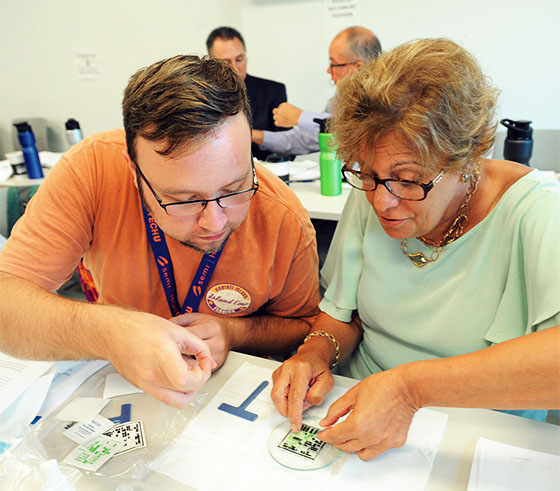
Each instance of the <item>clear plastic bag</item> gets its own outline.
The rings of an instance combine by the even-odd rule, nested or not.
[[[28,427],[21,426],[18,436],[10,442],[10,447],[3,452],[0,456],[0,489],[11,490],[9,491],[37,490],[42,488],[44,481],[44,475],[40,465],[48,459],[46,451],[37,438]],[[66,479],[70,486],[73,486],[81,476],[80,470],[67,466],[59,465],[60,470]]]
[[[113,457],[96,471],[78,470],[83,476],[81,486],[89,482],[92,487],[109,487],[113,489],[120,485],[124,486],[137,484],[145,479],[149,472],[151,464],[174,439],[181,434],[187,423],[196,414],[207,394],[200,392],[185,409],[181,410],[165,405],[156,399],[145,394],[132,394],[113,398],[100,414],[106,418],[112,418],[120,415],[122,404],[131,404],[131,421],[142,421],[147,446],[130,451]],[[61,463],[78,445],[63,434],[69,422],[55,419],[56,413],[37,425],[33,432],[44,451],[42,459],[56,459]],[[75,395],[75,397],[102,397],[105,376],[91,376]],[[65,406],[71,401],[67,401],[57,412]]]

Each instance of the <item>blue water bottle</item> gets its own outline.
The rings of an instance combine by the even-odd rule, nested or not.
[[[31,179],[39,179],[44,177],[39,157],[38,151],[35,144],[35,138],[30,125],[26,122],[14,123],[14,125],[18,132],[18,138],[22,149],[28,176]]]

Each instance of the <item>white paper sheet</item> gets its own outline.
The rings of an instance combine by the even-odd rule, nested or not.
[[[110,398],[125,395],[138,393],[142,393],[143,391],[126,380],[121,375],[117,373],[109,374],[106,377],[103,396],[105,398]]]
[[[286,418],[277,413],[270,398],[272,370],[244,363],[201,412],[189,423],[180,437],[153,465],[153,469],[201,491],[210,490],[284,490],[292,488],[299,489],[319,489],[323,491],[347,489],[354,491],[377,489],[390,490],[394,489],[421,490],[425,488],[447,419],[446,414],[424,409],[417,412],[411,427],[407,443],[403,448],[391,450],[371,462],[362,462],[356,455],[344,454],[334,463],[328,467],[313,471],[297,471],[288,469],[275,462],[268,452],[268,439],[273,429]],[[269,380],[270,384],[246,409],[259,415],[257,421],[251,422],[216,409],[223,402],[237,406],[264,380]],[[325,415],[330,405],[346,391],[336,387],[321,406],[311,408],[306,414],[317,417]]]
[[[57,373],[44,402],[38,414],[42,417],[46,418],[74,393],[89,377],[108,364],[107,360],[84,360],[82,361],[60,361],[56,363],[56,367]]]
[[[56,367],[52,366],[46,373],[41,376],[30,386],[7,408],[0,414],[0,441],[8,442],[21,434],[22,428],[30,424],[37,414],[45,398],[54,377]]]
[[[110,401],[109,399],[90,397],[77,397],[71,401],[56,415],[56,419],[66,421],[89,422],[95,418]]]
[[[56,164],[61,157],[62,157],[63,153],[54,152],[46,151],[40,151],[39,154],[40,160],[42,165],[51,168]]]
[[[290,163],[290,177],[289,177],[291,181],[299,181],[318,180],[320,177],[320,169],[318,163],[310,160],[303,161],[294,161]]]
[[[560,456],[526,449],[490,440],[479,438],[475,451],[469,480],[468,491],[524,491],[528,490],[535,491],[547,491],[560,489]]]
[[[13,171],[11,166],[9,160],[0,160],[0,181],[2,181],[6,180],[12,176]]]
[[[38,378],[54,366],[54,362],[48,362],[25,360],[12,357],[0,351],[0,414],[22,395],[24,391],[30,387]]]

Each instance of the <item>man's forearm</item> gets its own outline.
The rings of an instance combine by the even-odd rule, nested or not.
[[[228,319],[228,328],[231,338],[231,349],[237,351],[255,355],[272,355],[290,352],[299,346],[310,329],[310,324],[303,319],[281,317],[272,315],[256,315],[247,317]]]
[[[473,407],[499,409],[545,409],[560,408],[560,325],[542,331],[501,343],[482,350],[454,357],[414,362],[397,367],[419,407],[430,406],[453,407]]]
[[[1,299],[0,318],[0,349],[15,356],[24,358],[48,360],[96,358],[104,357],[106,342],[103,336],[103,323],[109,323],[112,315],[117,313],[119,307],[105,307],[72,300],[55,295],[28,281],[0,273],[0,295]]]

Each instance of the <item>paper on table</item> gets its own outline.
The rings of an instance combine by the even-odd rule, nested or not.
[[[56,415],[56,419],[66,421],[89,422],[95,418],[110,401],[107,399],[92,397],[77,397],[71,401]]]
[[[180,437],[153,465],[153,469],[200,490],[240,489],[245,490],[285,490],[291,487],[340,491],[343,487],[355,491],[377,489],[389,490],[394,489],[421,490],[425,488],[447,419],[446,414],[424,409],[417,412],[411,427],[406,445],[402,448],[391,450],[371,462],[363,462],[354,454],[344,454],[334,463],[323,469],[305,472],[288,469],[276,463],[268,453],[268,439],[273,429],[285,418],[276,412],[270,399],[271,384],[246,408],[260,416],[253,423],[216,409],[223,401],[237,407],[264,380],[271,380],[272,370],[244,363],[201,412],[189,423]],[[331,403],[346,391],[336,386],[321,406],[311,408],[306,414],[317,417],[325,415]]]
[[[546,491],[560,488],[560,456],[526,449],[490,440],[479,438],[476,447],[467,491],[493,491],[497,490],[520,491],[530,490],[535,491]]]
[[[3,181],[11,177],[13,173],[13,171],[9,162],[9,160],[1,160],[0,163],[0,181]]]
[[[110,459],[117,454],[120,449],[124,446],[124,442],[115,440],[102,435],[89,443],[80,445],[73,450],[64,460],[63,463],[87,470],[95,471]]]
[[[37,414],[43,402],[51,384],[55,373],[55,368],[53,365],[51,369],[37,379],[27,390],[7,408],[0,414],[0,440],[8,442],[20,435],[22,428],[30,424]]]
[[[77,388],[81,386],[86,379],[108,364],[107,360],[86,360],[84,361],[60,361],[56,363],[57,373],[45,400],[38,414],[40,416],[44,418],[48,416],[73,394]]]
[[[62,156],[64,154],[60,153],[47,151],[40,151],[39,154],[40,160],[42,165],[46,167],[52,168],[59,160]]]
[[[290,175],[289,177],[291,181],[300,181],[315,180],[320,178],[320,169],[318,163],[310,160],[303,161],[294,161],[290,163]]]
[[[25,360],[12,357],[0,351],[0,414],[9,406],[42,375],[54,366],[54,362],[48,362]]]
[[[93,439],[101,435],[115,426],[115,423],[108,419],[100,415],[98,415],[89,422],[75,424],[62,433],[77,444],[86,444]]]
[[[106,376],[103,398],[110,398],[125,395],[138,393],[142,393],[143,391],[126,380],[121,375],[117,373],[113,373]]]

